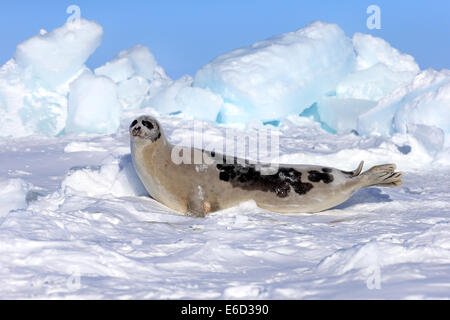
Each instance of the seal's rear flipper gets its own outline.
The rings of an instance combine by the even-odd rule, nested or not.
[[[395,164],[387,164],[383,165],[375,166],[361,174],[361,178],[364,179],[364,187],[376,186],[383,187],[391,187],[400,186],[403,184],[402,177],[402,172],[395,172],[396,166]]]

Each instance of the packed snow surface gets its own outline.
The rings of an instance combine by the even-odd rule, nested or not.
[[[137,45],[118,53],[115,58],[94,70],[87,68],[84,63],[101,43],[103,29],[95,22],[79,19],[49,32],[43,31],[18,45],[14,57],[0,68],[0,298],[54,298],[247,299],[356,298],[450,298],[450,144],[450,70],[420,70],[413,57],[399,51],[382,39],[358,33],[349,38],[336,24],[316,22],[302,29],[270,38],[216,57],[192,76],[186,75],[177,80],[168,77],[148,47]],[[267,159],[282,163],[315,164],[353,171],[362,159],[366,167],[384,163],[395,163],[404,176],[404,186],[396,188],[371,188],[360,190],[345,203],[321,213],[282,215],[261,210],[251,201],[200,219],[179,215],[150,198],[136,174],[131,161],[128,128],[133,118],[143,114],[156,115],[171,143],[201,147],[230,145],[236,141],[253,141],[256,132],[269,129],[279,140],[279,154]],[[195,128],[200,128],[201,140],[195,138]]]
[[[397,188],[370,188],[359,191],[348,201],[331,210],[316,214],[281,215],[261,210],[251,201],[234,208],[214,213],[203,219],[178,215],[149,197],[137,177],[131,163],[127,130],[129,121],[140,112],[127,113],[118,134],[108,135],[69,136],[58,138],[33,137],[1,140],[0,145],[0,276],[1,298],[90,298],[211,299],[390,298],[450,298],[450,224],[449,167],[441,165],[436,159],[446,159],[448,155],[431,158],[412,135],[395,139],[377,137],[365,138],[351,134],[335,135],[327,133],[311,120],[304,118],[302,125],[286,120],[280,124],[280,161],[284,163],[312,163],[332,166],[346,170],[354,169],[360,160],[366,160],[366,166],[394,161],[404,173],[404,186]],[[170,142],[177,144],[192,135],[194,122],[176,116],[158,116]],[[226,128],[202,121],[203,144],[226,143]],[[233,129],[236,136],[244,136],[257,127],[244,130]],[[156,114],[154,110],[145,110],[146,113]]]

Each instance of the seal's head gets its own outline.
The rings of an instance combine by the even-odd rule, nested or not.
[[[145,115],[137,118],[138,119],[133,120],[130,126],[129,131],[131,137],[137,139],[144,139],[148,141],[154,142],[161,138],[161,129],[159,124],[157,120],[150,116]]]

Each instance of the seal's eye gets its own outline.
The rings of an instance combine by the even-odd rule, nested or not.
[[[137,120],[135,120],[131,123],[130,128],[136,125],[137,124]]]
[[[154,125],[149,121],[144,120],[143,119],[142,124],[150,130],[154,128]]]

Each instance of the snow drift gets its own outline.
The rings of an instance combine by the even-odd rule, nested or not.
[[[5,217],[10,211],[20,209],[26,208],[27,204],[26,197],[28,191],[30,187],[28,183],[27,183],[21,179],[9,179],[5,180],[0,177],[0,218]]]

